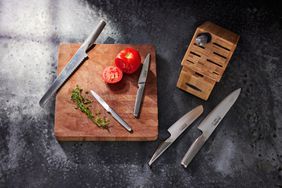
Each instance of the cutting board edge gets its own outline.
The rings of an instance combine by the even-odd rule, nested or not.
[[[55,136],[58,141],[110,141],[108,142],[115,141],[120,141],[124,142],[129,141],[144,141],[142,142],[151,141],[156,141],[158,138],[158,132],[157,130],[157,134],[151,137],[147,137],[145,140],[144,137],[129,137],[125,138],[125,137],[116,138],[112,137],[113,138],[107,137],[108,138],[90,137],[77,137],[73,136],[69,137],[63,136],[64,137],[59,136]]]

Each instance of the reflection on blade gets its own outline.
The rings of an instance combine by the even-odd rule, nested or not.
[[[93,96],[103,107],[107,112],[110,112],[110,108],[108,104],[95,92],[92,90],[90,90],[90,91]]]
[[[163,142],[161,143],[157,149],[149,162],[149,166],[151,166],[152,163],[166,150],[173,142],[174,141],[170,138],[167,139]]]
[[[149,166],[168,148],[189,126],[202,114],[203,110],[203,106],[201,105],[199,106],[198,106],[183,116],[168,129],[169,133],[170,131],[171,136],[160,145],[157,149],[149,162]]]
[[[147,54],[147,55],[144,61],[142,68],[141,73],[139,77],[138,84],[141,84],[146,82],[149,69],[150,61],[150,54]]]
[[[202,147],[206,141],[219,124],[226,114],[230,109],[233,105],[239,96],[241,89],[237,89],[230,94],[212,110],[206,118],[202,121],[198,127],[202,132],[202,136],[201,134],[192,144],[184,156],[181,162],[181,163],[185,168],[189,165],[192,160]]]
[[[92,90],[90,90],[90,91],[93,96],[103,107],[107,112],[111,114],[114,119],[118,121],[120,125],[124,127],[125,129],[131,133],[133,133],[133,130],[132,129],[120,116],[111,108],[110,107],[97,93]]]
[[[51,96],[52,97],[55,93],[66,81],[70,76],[79,66],[84,60],[84,59],[88,57],[86,53],[81,49],[72,57],[72,58],[69,62],[64,68],[44,95],[40,100],[39,103],[42,108]]]
[[[73,57],[72,58],[64,68],[60,74],[52,84],[47,91],[40,100],[39,103],[42,108],[47,101],[47,100],[51,98],[57,91],[66,81],[79,66],[81,64],[85,61],[84,60],[87,56],[86,52],[91,49],[92,46],[94,46],[94,43],[97,38],[102,31],[106,24],[103,20],[101,21],[100,21],[97,27],[88,37],[80,47]]]
[[[201,105],[199,106],[198,106],[191,111],[187,113],[179,119],[179,120],[169,127],[168,131],[171,135],[171,137],[175,139],[186,130],[187,127],[201,114],[202,114],[203,110],[203,106]]]
[[[203,133],[206,139],[210,136],[215,129],[233,105],[239,96],[241,89],[237,89],[231,93],[214,108],[208,115],[200,124],[198,127]]]

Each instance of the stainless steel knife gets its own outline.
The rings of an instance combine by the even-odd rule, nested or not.
[[[212,110],[206,118],[202,121],[198,127],[202,132],[202,133],[192,144],[183,158],[181,162],[182,165],[186,168],[207,140],[227,113],[233,105],[237,99],[240,93],[241,89],[239,88],[231,93]]]
[[[135,103],[133,115],[136,117],[140,116],[139,115],[141,104],[143,97],[145,85],[147,78],[150,65],[150,54],[147,54],[147,55],[144,61],[141,72],[139,77],[138,84],[138,88]]]
[[[172,125],[170,127],[168,130],[169,134],[170,132],[170,137],[160,144],[159,146],[153,155],[150,161],[149,162],[149,166],[167,149],[193,122],[202,114],[203,110],[203,106],[201,105],[199,106],[198,106],[183,116],[177,121]]]
[[[85,41],[80,47],[72,58],[64,68],[57,78],[55,80],[47,91],[40,100],[39,103],[42,108],[44,105],[51,96],[56,93],[56,92],[65,82],[70,76],[88,56],[87,52],[94,44],[94,43],[102,31],[106,24],[104,21],[100,21],[100,22],[97,27],[89,36]]]
[[[120,116],[111,108],[109,106],[97,93],[92,90],[90,91],[94,98],[102,105],[105,110],[113,116],[113,118],[117,120],[125,129],[131,133],[133,133],[133,130],[132,129]]]

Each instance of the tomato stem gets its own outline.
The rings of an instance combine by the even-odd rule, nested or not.
[[[125,56],[127,59],[131,59],[133,56],[133,54],[129,52],[128,53],[127,52]]]

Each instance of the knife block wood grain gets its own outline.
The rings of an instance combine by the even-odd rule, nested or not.
[[[236,48],[240,36],[226,29],[214,24],[210,22],[206,22],[197,28],[181,63],[182,68],[177,85],[180,89],[184,90],[202,99],[207,100],[216,82],[219,82]],[[207,43],[204,47],[199,46],[195,43],[196,37],[201,33],[209,33],[211,36],[211,42]]]
[[[55,122],[54,131],[57,139],[63,141],[149,141],[156,140],[158,135],[158,118],[157,95],[156,55],[154,46],[149,44],[140,45],[120,44],[96,44],[94,48],[88,53],[89,58],[82,64],[57,93],[55,109]],[[131,75],[125,74],[121,82],[111,85],[104,83],[101,76],[103,70],[106,66],[113,65],[115,56],[123,49],[128,47],[132,47],[136,49],[140,52],[142,64],[147,53],[151,53],[151,63],[144,94],[143,103],[141,107],[140,115],[138,119],[134,118],[133,112],[136,94],[138,88],[137,83],[141,69],[141,65],[137,72]],[[85,95],[93,101],[91,109],[93,112],[98,111],[110,119],[110,127],[109,131],[99,128],[89,120],[85,114],[75,108],[76,106],[70,99],[72,90],[77,84],[86,91],[94,90],[132,127],[134,132],[132,134],[127,131],[112,118],[90,94]],[[57,73],[61,72],[63,68],[79,48],[80,44],[61,44],[59,47],[58,64]]]

